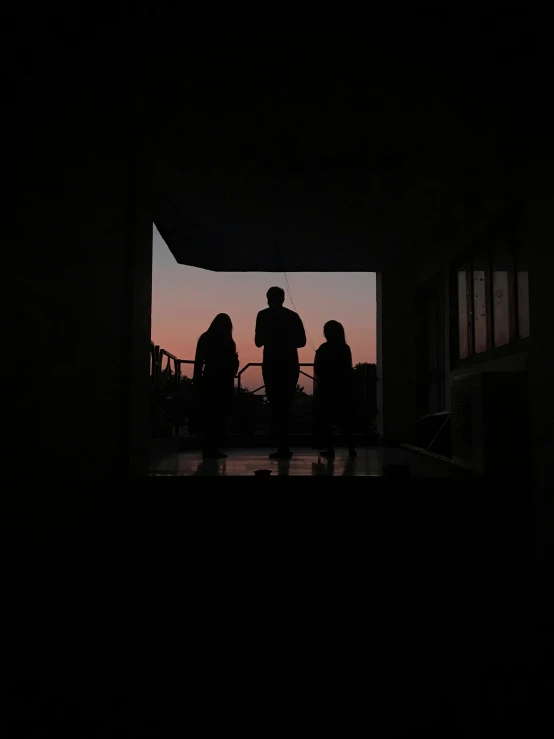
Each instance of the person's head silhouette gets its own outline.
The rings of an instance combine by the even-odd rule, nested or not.
[[[275,286],[268,290],[266,295],[268,304],[270,307],[275,306],[282,306],[284,302],[285,298],[285,293],[283,289],[279,287]]]
[[[329,343],[346,343],[345,334],[344,328],[342,324],[335,320],[329,320],[324,326],[323,332],[326,339]]]
[[[233,327],[231,319],[229,315],[224,313],[220,313],[214,318],[206,332],[206,335],[210,340],[215,341],[226,342],[232,340],[232,335]]]

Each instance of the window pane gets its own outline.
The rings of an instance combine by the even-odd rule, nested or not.
[[[507,270],[495,270],[493,272],[493,306],[494,336],[494,345],[497,347],[504,346],[510,342],[510,317],[509,294],[509,276]]]
[[[530,336],[530,323],[529,300],[528,270],[520,270],[518,267],[517,276],[517,293],[518,315],[518,336],[521,340]]]
[[[476,354],[485,352],[487,348],[487,323],[485,269],[474,269],[473,274],[474,316],[474,350]]]
[[[499,347],[509,344],[512,339],[512,332],[513,281],[514,259],[512,250],[503,246],[494,247],[493,256],[492,294],[494,347]]]
[[[508,270],[494,270],[492,274],[493,303],[494,309],[494,346],[504,346],[510,343],[510,309],[508,279]]]
[[[458,270],[458,310],[459,332],[459,358],[463,358],[467,357],[469,352],[468,333],[468,297],[467,270]]]

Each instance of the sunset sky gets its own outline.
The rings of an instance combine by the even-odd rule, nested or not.
[[[265,295],[270,286],[277,285],[286,290],[284,273],[244,273],[214,272],[177,264],[158,231],[154,228],[153,257],[152,341],[181,359],[193,359],[198,338],[218,312],[225,312],[231,316],[241,367],[250,362],[261,362],[262,350],[254,346],[254,330],[257,311],[267,307]],[[310,344],[310,337],[316,348],[323,342],[322,327],[327,320],[334,319],[343,323],[355,362],[375,362],[376,350],[376,308],[375,273],[293,273],[287,274],[294,307],[287,294],[284,306],[299,312],[309,337],[307,346],[299,351],[300,362],[313,362],[314,350]],[[243,374],[243,383],[252,390],[262,384],[260,368],[250,368]],[[312,390],[311,382],[301,376],[300,382],[310,394]]]

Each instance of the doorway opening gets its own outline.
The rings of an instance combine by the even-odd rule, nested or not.
[[[193,375],[196,346],[199,337],[219,312],[231,315],[239,359],[239,368],[235,382],[235,399],[232,416],[229,420],[229,432],[236,443],[251,445],[262,444],[268,435],[269,411],[261,369],[262,351],[254,345],[254,332],[257,312],[266,307],[266,292],[270,286],[281,286],[285,292],[285,306],[299,313],[306,331],[307,343],[299,352],[300,373],[294,406],[293,435],[308,442],[312,430],[313,366],[315,350],[324,342],[323,324],[332,319],[340,321],[344,326],[353,357],[356,400],[356,434],[370,440],[375,433],[376,399],[376,274],[369,272],[332,273],[328,272],[215,272],[178,264],[155,227],[153,233],[152,328],[151,335],[151,439],[166,438],[179,439],[180,448],[193,448],[198,442],[193,422],[194,408]]]

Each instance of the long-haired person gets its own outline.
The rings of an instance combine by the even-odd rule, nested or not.
[[[322,456],[332,457],[335,453],[333,430],[334,425],[338,424],[341,428],[351,456],[356,456],[352,427],[353,415],[353,370],[351,350],[346,341],[344,327],[338,321],[330,320],[324,326],[323,332],[326,340],[316,352],[314,363],[315,382],[314,387],[314,446],[321,450]]]
[[[223,439],[225,431],[225,420],[232,404],[234,388],[234,379],[238,370],[239,362],[233,335],[233,326],[230,316],[221,312],[213,320],[206,332],[201,335],[198,341],[195,359],[193,381],[201,415],[201,425],[203,452],[203,458],[220,458],[228,456],[218,449]]]

